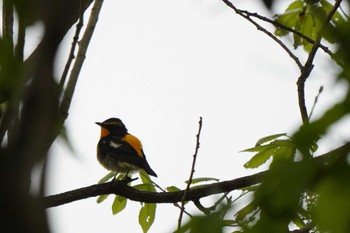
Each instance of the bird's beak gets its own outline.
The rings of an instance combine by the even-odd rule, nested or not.
[[[95,122],[96,124],[102,127],[103,127],[103,123],[97,122]]]

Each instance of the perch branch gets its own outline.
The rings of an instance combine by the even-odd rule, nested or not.
[[[44,198],[45,207],[53,207],[69,203],[75,201],[106,194],[114,194],[122,196],[134,201],[149,203],[170,203],[181,202],[184,196],[185,190],[174,192],[146,192],[137,190],[129,186],[125,185],[125,182],[119,181],[114,181],[106,183],[94,185],[78,189],[55,195],[49,196]],[[186,201],[197,200],[201,198],[215,194],[228,192],[234,190],[260,183],[266,172],[262,172],[254,175],[239,178],[227,181],[220,182],[201,187],[188,191],[184,200]]]
[[[42,199],[44,204],[47,208],[66,204],[72,202],[88,198],[106,194],[114,194],[122,196],[134,201],[149,203],[173,203],[182,201],[185,192],[184,190],[176,192],[146,192],[137,190],[125,184],[126,182],[114,181],[107,183],[94,185],[74,190],[59,194],[48,196]],[[253,175],[242,177],[235,179],[211,184],[188,191],[186,196],[185,201],[194,201],[214,194],[225,193],[257,184],[262,182],[267,172],[261,172]],[[342,146],[327,153],[314,158],[313,160],[320,165],[320,168],[327,168],[332,166],[341,159],[346,157],[350,150],[350,141]]]

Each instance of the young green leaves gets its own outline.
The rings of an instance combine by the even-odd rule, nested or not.
[[[256,153],[248,162],[244,164],[244,168],[256,168],[262,165],[271,158],[276,159],[282,158],[287,159],[293,159],[295,152],[295,146],[291,139],[287,137],[286,139],[277,139],[279,138],[288,136],[284,133],[282,134],[278,134],[272,135],[259,139],[255,146],[248,149],[242,151],[245,152],[252,152]]]
[[[328,16],[331,11],[333,6],[328,1],[324,0],[308,1],[298,0],[291,3],[285,11],[284,13],[277,15],[275,20],[279,23],[300,33],[306,37],[293,33],[294,47],[296,48],[300,46],[303,46],[305,50],[309,52],[313,45],[308,39],[315,41],[322,29],[322,35],[324,39],[331,43],[335,43],[337,41],[334,37],[334,28],[345,22],[345,20],[338,10],[333,16],[329,24],[324,25]],[[275,35],[282,37],[292,32],[291,31],[280,27],[277,27],[275,31]]]

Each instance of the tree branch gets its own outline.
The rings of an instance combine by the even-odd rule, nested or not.
[[[72,26],[78,20],[80,16],[80,12],[84,12],[90,5],[93,1],[94,0],[70,0],[68,5],[67,3],[67,8],[65,9],[69,9],[68,11],[64,11],[60,12],[63,16],[62,16],[61,25],[60,24],[61,30],[56,30],[56,37],[59,41],[63,40],[64,37],[68,31]],[[33,65],[34,67],[37,63],[38,58],[42,52],[45,48],[43,41],[41,41],[39,45],[36,48],[25,61],[26,73],[25,78],[26,80],[30,80],[34,74]],[[80,11],[79,8],[83,9]]]
[[[106,183],[94,185],[78,189],[55,195],[47,196],[42,200],[47,208],[61,205],[80,200],[105,194],[114,194],[122,196],[134,201],[149,203],[171,203],[180,202],[183,198],[185,190],[177,192],[161,192],[157,193],[140,191],[128,186],[122,181],[114,181]],[[235,179],[216,183],[193,189],[188,191],[186,196],[185,201],[195,201],[201,198],[216,194],[229,192],[257,184],[262,182],[265,176],[268,171],[256,173],[256,174]],[[334,165],[341,159],[346,157],[350,150],[350,141],[342,146],[325,154],[312,159],[321,166],[319,167],[325,169]]]
[[[263,27],[257,23],[252,19],[251,19],[250,15],[245,13],[245,11],[240,10],[233,5],[229,0],[222,0],[225,4],[236,12],[236,14],[240,15],[251,23],[259,30],[263,32],[268,36],[282,47],[295,62],[301,71],[303,68],[303,67],[297,56],[295,56],[287,46],[280,40],[274,35]]]
[[[66,82],[66,78],[67,76],[74,58],[75,58],[75,55],[74,55],[76,47],[78,43],[80,32],[84,24],[84,12],[82,4],[82,2],[80,2],[81,6],[80,7],[80,15],[79,20],[76,26],[76,30],[73,39],[70,52],[61,77],[59,85],[59,93],[61,94],[62,91],[65,83]]]
[[[97,23],[100,11],[104,0],[95,0],[94,6],[93,6],[87,27],[83,36],[79,44],[79,49],[76,60],[72,69],[63,98],[60,107],[60,111],[64,119],[65,120],[68,115],[68,110],[69,110],[72,98],[79,75],[84,61],[88,46],[94,32],[95,27]]]
[[[320,47],[320,43],[322,39],[322,35],[326,27],[339,7],[342,1],[343,0],[336,0],[336,1],[332,9],[329,13],[321,29],[318,33],[317,38],[310,52],[310,53],[299,78],[298,79],[297,83],[298,97],[299,107],[301,115],[302,120],[304,124],[308,124],[309,122],[308,112],[306,107],[305,100],[305,83],[311,72],[314,66],[313,63],[315,57],[318,49]]]
[[[197,139],[196,142],[195,152],[193,156],[193,160],[191,168],[190,176],[188,180],[186,189],[185,189],[183,197],[181,201],[180,216],[179,214],[178,225],[178,230],[181,226],[181,224],[184,211],[185,200],[188,192],[189,192],[193,177],[195,170],[195,166],[198,152],[200,145],[200,135],[202,127],[202,117],[200,117],[199,123],[199,127],[198,132],[196,136]]]
[[[13,2],[9,0],[5,0],[3,1],[2,20],[2,35],[5,39],[7,36],[13,47],[13,26],[14,22],[13,9]]]
[[[237,10],[249,16],[257,18],[263,21],[271,24],[277,28],[277,27],[290,32],[294,34],[299,36],[304,39],[308,42],[315,45],[316,41],[307,36],[300,32],[290,27],[284,25],[278,22],[279,21],[271,20],[271,19],[258,14],[259,13],[253,13],[245,10],[241,10],[239,9]],[[333,51],[330,51],[328,47],[323,45],[320,43],[319,45],[322,50],[326,53],[333,59],[337,60],[332,52]]]
[[[51,196],[44,198],[45,207],[53,207],[69,203],[75,201],[105,194],[114,194],[122,196],[134,201],[149,203],[169,203],[180,202],[183,198],[185,190],[174,192],[163,192],[157,193],[140,191],[128,186],[122,181],[114,181],[106,183],[94,185]],[[262,172],[256,174],[235,179],[212,184],[188,191],[186,196],[185,201],[197,200],[204,197],[216,194],[227,192],[260,183],[266,172]]]

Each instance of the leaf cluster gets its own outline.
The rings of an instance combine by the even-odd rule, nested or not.
[[[141,203],[141,207],[139,213],[139,223],[144,233],[148,231],[154,222],[156,214],[156,210],[157,204],[155,203]],[[131,186],[137,190],[147,192],[156,192],[157,185],[154,183],[152,181],[148,174],[143,171],[139,173],[142,183]],[[112,206],[112,214],[115,215],[119,213],[125,209],[127,204],[127,198],[119,195],[115,195],[114,200]],[[131,182],[133,180],[127,177],[127,174],[122,173],[117,175],[116,173],[110,172],[98,182],[99,184],[108,182],[110,179],[115,180],[124,181],[128,182],[128,178]],[[103,202],[109,195],[102,195],[97,198],[97,203]],[[127,184],[130,185],[130,183]]]
[[[350,232],[350,226],[348,222],[350,218],[349,203],[350,190],[349,179],[348,180],[350,168],[347,158],[350,149],[345,146],[321,160],[315,159],[319,143],[319,139],[325,136],[333,125],[348,116],[350,112],[350,92],[347,88],[344,99],[327,109],[319,119],[305,121],[290,137],[286,133],[267,136],[258,140],[255,146],[242,151],[254,153],[244,166],[249,169],[258,168],[270,161],[266,175],[260,184],[245,188],[241,191],[250,193],[252,198],[243,207],[231,208],[239,205],[232,200],[232,196],[227,196],[226,202],[220,202],[223,206],[235,212],[233,216],[228,216],[219,210],[208,213],[203,211],[204,215],[196,216],[187,225],[186,232],[197,232],[196,220],[205,226],[205,222],[215,218],[216,222],[212,224],[217,227],[216,232],[223,232],[224,228],[231,227],[233,232],[246,232],[250,233],[259,232],[338,232],[343,233]],[[276,27],[275,35],[282,36],[292,34],[295,48],[303,46],[306,52],[311,52],[315,47],[315,41],[324,39],[331,43],[337,43],[337,50],[332,58],[343,68],[338,77],[350,87],[350,52],[348,44],[350,36],[350,26],[345,13],[338,10],[329,2],[324,0],[308,1],[297,0],[291,3],[284,13],[276,15],[275,22],[285,27]],[[268,7],[274,1],[264,1]],[[308,76],[301,76],[305,82]],[[313,66],[305,65],[305,69],[311,66],[310,73]],[[330,21],[326,20],[332,14]],[[293,30],[300,33],[294,34]]]
[[[298,0],[291,3],[287,8],[284,13],[275,15],[275,20],[279,23],[283,25],[293,29],[301,33],[305,36],[315,41],[318,37],[319,33],[322,29],[322,35],[324,39],[331,43],[337,42],[337,40],[334,33],[335,29],[346,22],[345,18],[342,15],[339,11],[335,12],[329,24],[324,25],[328,15],[332,9],[333,5],[329,2],[325,0],[309,1],[302,0]],[[301,46],[307,51],[310,52],[313,44],[301,36],[296,34],[292,34],[294,43],[294,48]],[[291,33],[291,32],[282,28],[277,28],[275,31],[275,35],[280,36],[284,36]]]

